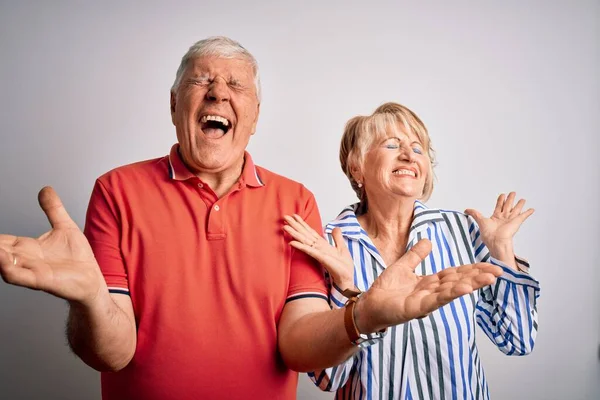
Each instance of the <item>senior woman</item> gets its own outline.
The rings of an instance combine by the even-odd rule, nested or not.
[[[347,122],[340,149],[341,165],[360,201],[346,208],[325,229],[326,240],[304,224],[299,216],[285,216],[285,230],[295,239],[290,244],[320,261],[327,271],[331,289],[330,302],[332,308],[344,308],[349,296],[360,296],[385,270],[423,238],[432,242],[432,251],[415,270],[416,275],[427,275],[460,265],[487,262],[500,266],[504,271],[494,284],[462,297],[422,318],[392,327],[383,335],[372,335],[354,342],[362,348],[342,365],[308,374],[322,390],[337,391],[337,399],[489,399],[489,391],[475,341],[475,321],[501,351],[508,355],[526,355],[532,351],[537,330],[536,301],[539,295],[539,283],[528,274],[529,264],[513,254],[513,237],[522,223],[533,213],[532,209],[523,211],[524,199],[514,203],[515,193],[499,196],[492,217],[486,218],[474,210],[459,212],[427,208],[424,203],[432,193],[434,155],[427,130],[415,113],[397,103],[385,103],[369,116],[358,116]]]

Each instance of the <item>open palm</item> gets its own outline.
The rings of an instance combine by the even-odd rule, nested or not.
[[[372,332],[380,330],[386,327],[403,323],[415,318],[420,318],[451,302],[455,299],[472,292],[482,287],[492,284],[502,272],[501,268],[485,263],[472,264],[445,269],[435,274],[423,276],[416,275],[414,270],[431,251],[431,242],[424,238],[414,246],[403,256],[399,260],[387,267],[385,271],[376,279],[369,290],[363,295],[363,299],[359,302],[368,318],[361,318],[360,325],[361,331]]]
[[[305,222],[300,216],[296,214],[292,216],[284,216],[284,219],[287,224],[282,228],[295,239],[289,243],[291,246],[302,251],[317,260],[328,272],[337,286],[343,290],[349,288],[354,287],[354,263],[339,228],[335,228],[332,233],[335,245],[333,246],[325,239]]]
[[[49,219],[52,229],[38,238],[19,237],[10,235],[0,235],[0,275],[8,283],[37,290],[42,290],[67,300],[84,302],[93,300],[103,286],[104,281],[88,241],[64,208],[61,201],[52,188],[47,187],[40,191],[38,198],[41,207]]]
[[[522,212],[523,207],[525,204],[525,199],[520,199],[513,208],[514,200],[516,196],[516,192],[510,192],[507,197],[503,194],[499,195],[492,217],[486,218],[478,211],[471,209],[465,210],[465,213],[473,217],[479,226],[482,240],[488,248],[494,248],[500,243],[507,243],[512,242],[513,237],[516,233],[521,225],[527,218],[533,214],[534,210],[530,209]]]

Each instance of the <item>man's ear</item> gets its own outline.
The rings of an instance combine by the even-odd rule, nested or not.
[[[175,119],[176,101],[176,94],[173,92],[171,92],[170,95],[170,108],[172,120],[173,123],[175,123]]]
[[[258,120],[260,112],[260,103],[258,103],[257,106],[255,119],[253,123],[251,131],[251,135],[254,135],[256,131]]]

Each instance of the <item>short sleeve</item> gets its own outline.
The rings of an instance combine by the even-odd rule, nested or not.
[[[327,287],[325,283],[323,270],[319,262],[297,249],[292,249],[289,287],[286,302],[292,301],[297,299],[310,297],[317,298],[321,298],[328,302]],[[303,208],[299,214],[307,223],[313,229],[322,236],[322,228],[320,214],[314,196],[306,190],[307,193]]]
[[[90,244],[108,287],[110,293],[118,293],[129,294],[129,290],[126,267],[122,255],[120,248],[120,238],[121,234],[119,213],[109,192],[99,179],[97,180],[94,187],[88,207],[87,212],[84,233]]]

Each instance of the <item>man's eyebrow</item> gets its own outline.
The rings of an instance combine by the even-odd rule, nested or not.
[[[207,73],[197,73],[193,75],[188,79],[197,80],[209,79],[209,74]]]

